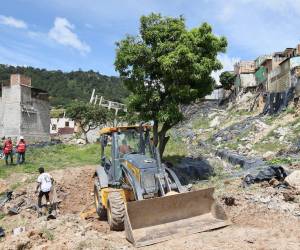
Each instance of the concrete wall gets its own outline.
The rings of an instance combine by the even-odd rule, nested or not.
[[[209,95],[205,96],[205,99],[208,100],[222,100],[224,97],[224,89],[222,88],[218,89],[213,90],[213,92]]]
[[[255,75],[253,74],[241,74],[239,75],[240,79],[240,87],[243,88],[252,87],[257,86],[256,79],[255,80]]]
[[[267,88],[268,92],[273,93],[277,93],[287,91],[291,86],[291,79],[290,64],[290,60],[286,60],[283,62],[278,66],[272,70],[268,76],[268,86]]]
[[[10,136],[15,142],[20,136],[24,136],[27,142],[31,143],[50,140],[49,128],[50,120],[48,94],[43,91],[31,88],[31,79],[27,77],[17,74],[11,76],[10,83],[2,86],[2,97],[0,97],[0,136]]]
[[[13,140],[16,140],[20,133],[20,126],[19,126],[21,119],[21,114],[20,116],[21,110],[20,103],[21,99],[20,90],[20,85],[5,85],[7,86],[2,86],[2,105],[1,103],[2,109],[2,130],[0,136],[12,137]]]
[[[38,93],[36,89],[33,89],[26,86],[22,86],[22,98],[21,107],[22,105],[21,116],[22,120],[21,125],[21,134],[28,139],[25,140],[32,142],[49,141],[50,139],[49,129],[50,119],[50,108],[48,98],[41,98],[37,95],[38,96],[33,96],[33,92]]]

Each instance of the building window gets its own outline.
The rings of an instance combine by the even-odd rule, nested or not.
[[[57,129],[57,125],[55,124],[52,125],[52,130],[56,130]]]
[[[67,120],[65,123],[65,127],[69,127],[69,122]]]

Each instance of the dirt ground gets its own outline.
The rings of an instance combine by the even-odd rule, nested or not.
[[[86,166],[81,167],[55,171],[51,173],[56,181],[58,199],[61,201],[59,207],[59,214],[56,220],[47,220],[43,217],[38,217],[34,210],[25,208],[17,215],[11,216],[7,215],[0,222],[6,233],[6,237],[1,240],[0,249],[133,249],[132,245],[126,241],[124,232],[110,232],[107,223],[98,219],[95,212],[85,219],[79,218],[82,211],[92,211],[93,205],[93,175],[95,166]],[[225,228],[178,238],[151,246],[145,247],[145,249],[269,249],[300,249],[300,216],[293,215],[290,211],[278,210],[276,206],[270,206],[263,202],[257,202],[256,195],[246,193],[238,187],[237,182],[233,182],[230,186],[228,195],[235,198],[236,205],[228,206],[223,203],[225,209],[233,224]],[[19,196],[14,199],[26,198],[28,203],[35,202],[34,183],[30,183],[14,192]],[[25,227],[25,231],[16,236],[11,233],[12,229],[21,226]],[[262,186],[254,192],[266,193]],[[221,194],[218,198],[223,202]],[[300,203],[295,203],[297,207]]]

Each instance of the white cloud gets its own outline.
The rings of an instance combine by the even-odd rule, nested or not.
[[[228,5],[223,6],[220,11],[219,15],[217,15],[217,18],[222,22],[226,22],[232,19],[234,15],[235,11],[234,5],[230,4],[226,4]]]
[[[225,71],[231,71],[235,68],[233,67],[236,62],[240,61],[240,58],[234,57],[230,57],[226,54],[222,54],[218,56],[218,60],[222,63],[223,67],[222,70],[216,71],[212,73],[212,77],[215,79],[217,84],[220,84],[219,79],[220,74]]]
[[[84,42],[79,39],[76,33],[73,32],[74,28],[75,28],[66,18],[56,17],[54,23],[54,27],[50,30],[48,34],[50,38],[59,43],[63,45],[71,47],[78,50],[80,53],[85,54],[91,51],[90,47]]]
[[[23,29],[27,29],[27,25],[23,20],[17,19],[13,17],[9,16],[6,16],[0,15],[0,24],[2,24],[16,28]]]

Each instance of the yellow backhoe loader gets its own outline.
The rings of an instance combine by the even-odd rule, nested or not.
[[[101,219],[107,219],[111,230],[125,230],[127,240],[138,247],[152,244],[180,236],[209,230],[226,226],[230,223],[222,207],[216,203],[213,197],[214,188],[195,191],[188,191],[180,182],[173,170],[162,164],[157,149],[151,144],[150,135],[151,126],[147,125],[129,126],[104,128],[100,131],[101,137],[101,165],[96,169],[95,176],[94,190],[96,211]],[[110,145],[111,151],[107,150]]]

